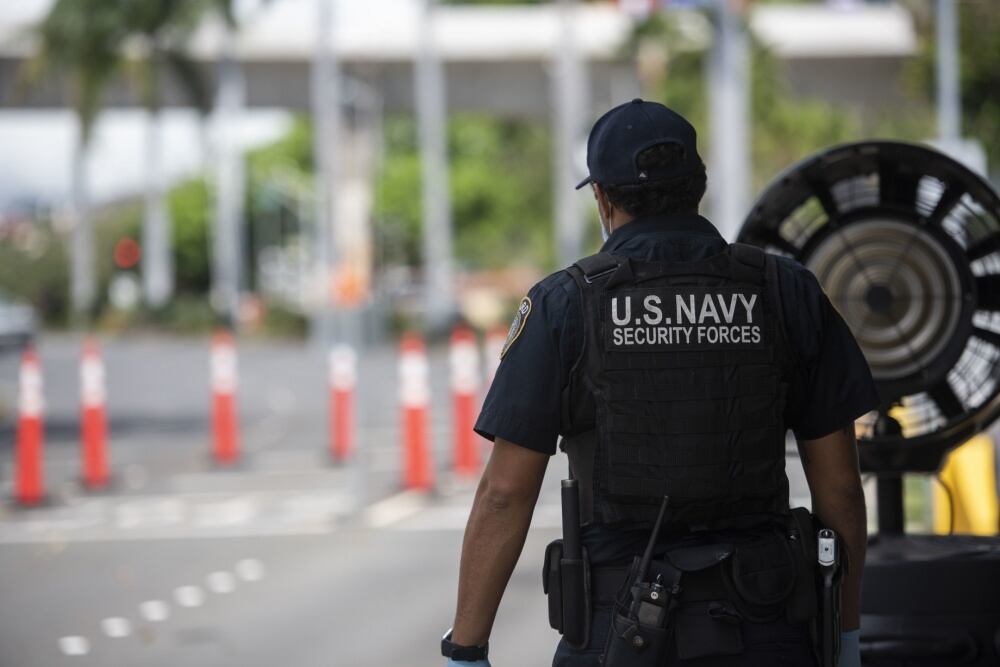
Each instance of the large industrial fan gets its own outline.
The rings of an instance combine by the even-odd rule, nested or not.
[[[798,260],[813,272],[861,345],[878,386],[882,406],[858,422],[861,468],[877,477],[879,533],[870,540],[862,603],[862,652],[865,665],[1000,665],[1000,538],[905,535],[901,477],[906,472],[934,473],[948,451],[988,427],[1000,414],[1000,198],[983,179],[948,157],[926,147],[892,142],[866,142],[836,147],[808,159],[779,177],[754,205],[738,239]]]

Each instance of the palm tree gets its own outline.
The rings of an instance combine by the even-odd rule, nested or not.
[[[86,180],[86,160],[94,124],[100,110],[103,93],[121,66],[121,47],[127,33],[119,4],[102,0],[57,0],[37,30],[38,52],[26,65],[25,78],[28,83],[43,81],[59,73],[66,85],[68,97],[77,117],[78,128],[72,161],[70,215],[74,224],[71,255],[71,299],[74,315],[86,319],[94,305],[96,294],[96,276],[94,254],[93,223],[89,213]]]
[[[209,93],[199,67],[186,53],[187,42],[205,8],[204,3],[197,0],[128,0],[119,2],[133,44],[137,46],[138,56],[129,59],[128,64],[142,103],[149,112],[145,166],[147,170],[143,235],[143,285],[147,305],[156,308],[167,304],[173,293],[173,266],[170,233],[171,226],[162,171],[162,123],[163,81],[168,74],[201,113],[207,112]]]

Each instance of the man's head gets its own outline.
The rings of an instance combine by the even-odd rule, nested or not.
[[[590,183],[594,188],[603,224],[609,230],[638,216],[695,213],[706,188],[705,167],[697,151],[695,130],[683,117],[661,104],[636,99],[609,111],[596,122],[589,136],[587,161],[590,174],[577,188]]]

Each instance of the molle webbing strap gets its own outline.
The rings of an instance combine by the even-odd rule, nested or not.
[[[766,255],[758,248],[742,244],[731,244],[727,252],[720,253],[704,261],[695,263],[675,262],[671,263],[630,260],[616,276],[611,283],[620,284],[628,280],[638,284],[655,279],[672,278],[712,277],[741,283],[760,285],[764,284]]]
[[[738,429],[747,429],[778,425],[780,420],[773,405],[749,414],[720,416],[706,415],[693,415],[682,421],[668,418],[612,414],[607,417],[607,431],[611,436],[616,433],[662,435],[686,433],[690,434],[701,433],[722,433]]]
[[[609,481],[607,488],[608,492],[624,501],[637,499],[644,503],[670,492],[672,510],[687,504],[698,503],[715,505],[739,498],[771,497],[777,481],[771,467],[764,462],[751,462],[740,465],[744,469],[739,478],[729,484],[729,494],[709,494],[702,492],[705,485],[725,483],[728,476],[724,466],[717,466],[707,470],[693,470],[690,475],[670,478],[633,476],[616,476]],[[767,491],[758,491],[762,486]]]
[[[694,350],[679,352],[606,352],[603,366],[607,370],[639,370],[685,368],[699,368],[711,366],[725,366],[737,363],[770,365],[774,358],[774,349],[770,346],[761,349],[709,351],[700,351]]]
[[[688,526],[704,522],[724,521],[729,518],[745,515],[765,514],[787,511],[787,504],[768,496],[753,497],[745,497],[738,500],[730,499],[723,499],[716,502],[701,502],[678,498],[674,504],[675,516],[671,518],[671,523],[682,522]],[[631,507],[634,513],[630,520],[652,521],[656,516],[657,504],[651,501],[647,503],[636,504]],[[675,501],[673,495],[670,500]]]
[[[724,377],[723,373],[709,379],[698,377],[687,377],[678,373],[657,382],[641,383],[631,382],[626,378],[619,380],[614,376],[609,378],[608,387],[609,395],[619,399],[655,402],[685,401],[713,399],[775,393],[777,389],[777,376],[773,374],[765,375],[741,375],[737,377]]]
[[[665,467],[685,467],[701,465],[716,465],[730,462],[734,459],[751,460],[773,457],[780,448],[770,437],[772,433],[768,427],[761,427],[757,429],[744,431],[743,435],[728,433],[673,436],[651,439],[631,438],[627,436],[616,438],[616,446],[608,453],[612,464],[635,465],[653,465]]]

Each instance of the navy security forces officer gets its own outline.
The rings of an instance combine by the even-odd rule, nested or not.
[[[851,563],[842,586],[840,666],[858,666],[859,597],[866,542],[865,504],[860,481],[853,421],[879,404],[870,371],[857,343],[811,273],[795,261],[729,246],[710,222],[696,213],[706,187],[705,169],[696,149],[695,131],[685,119],[660,104],[635,100],[610,110],[593,126],[588,143],[588,170],[606,240],[600,254],[554,274],[533,287],[520,306],[475,430],[496,443],[480,483],[465,534],[460,567],[457,614],[441,648],[452,666],[487,666],[486,646],[504,589],[521,551],[546,467],[560,435],[581,489],[585,517],[581,536],[593,571],[629,563],[649,537],[649,518],[627,502],[631,493],[681,498],[670,514],[677,522],[787,509],[787,479],[784,472],[784,436],[788,427],[794,431],[811,494],[813,514],[843,538]],[[664,665],[814,665],[807,625],[783,619],[757,622],[741,618],[742,653],[687,661],[674,647]],[[595,599],[589,640],[583,649],[559,643],[553,666],[597,667],[609,633],[610,603]],[[660,541],[676,539],[676,532],[667,531]]]

